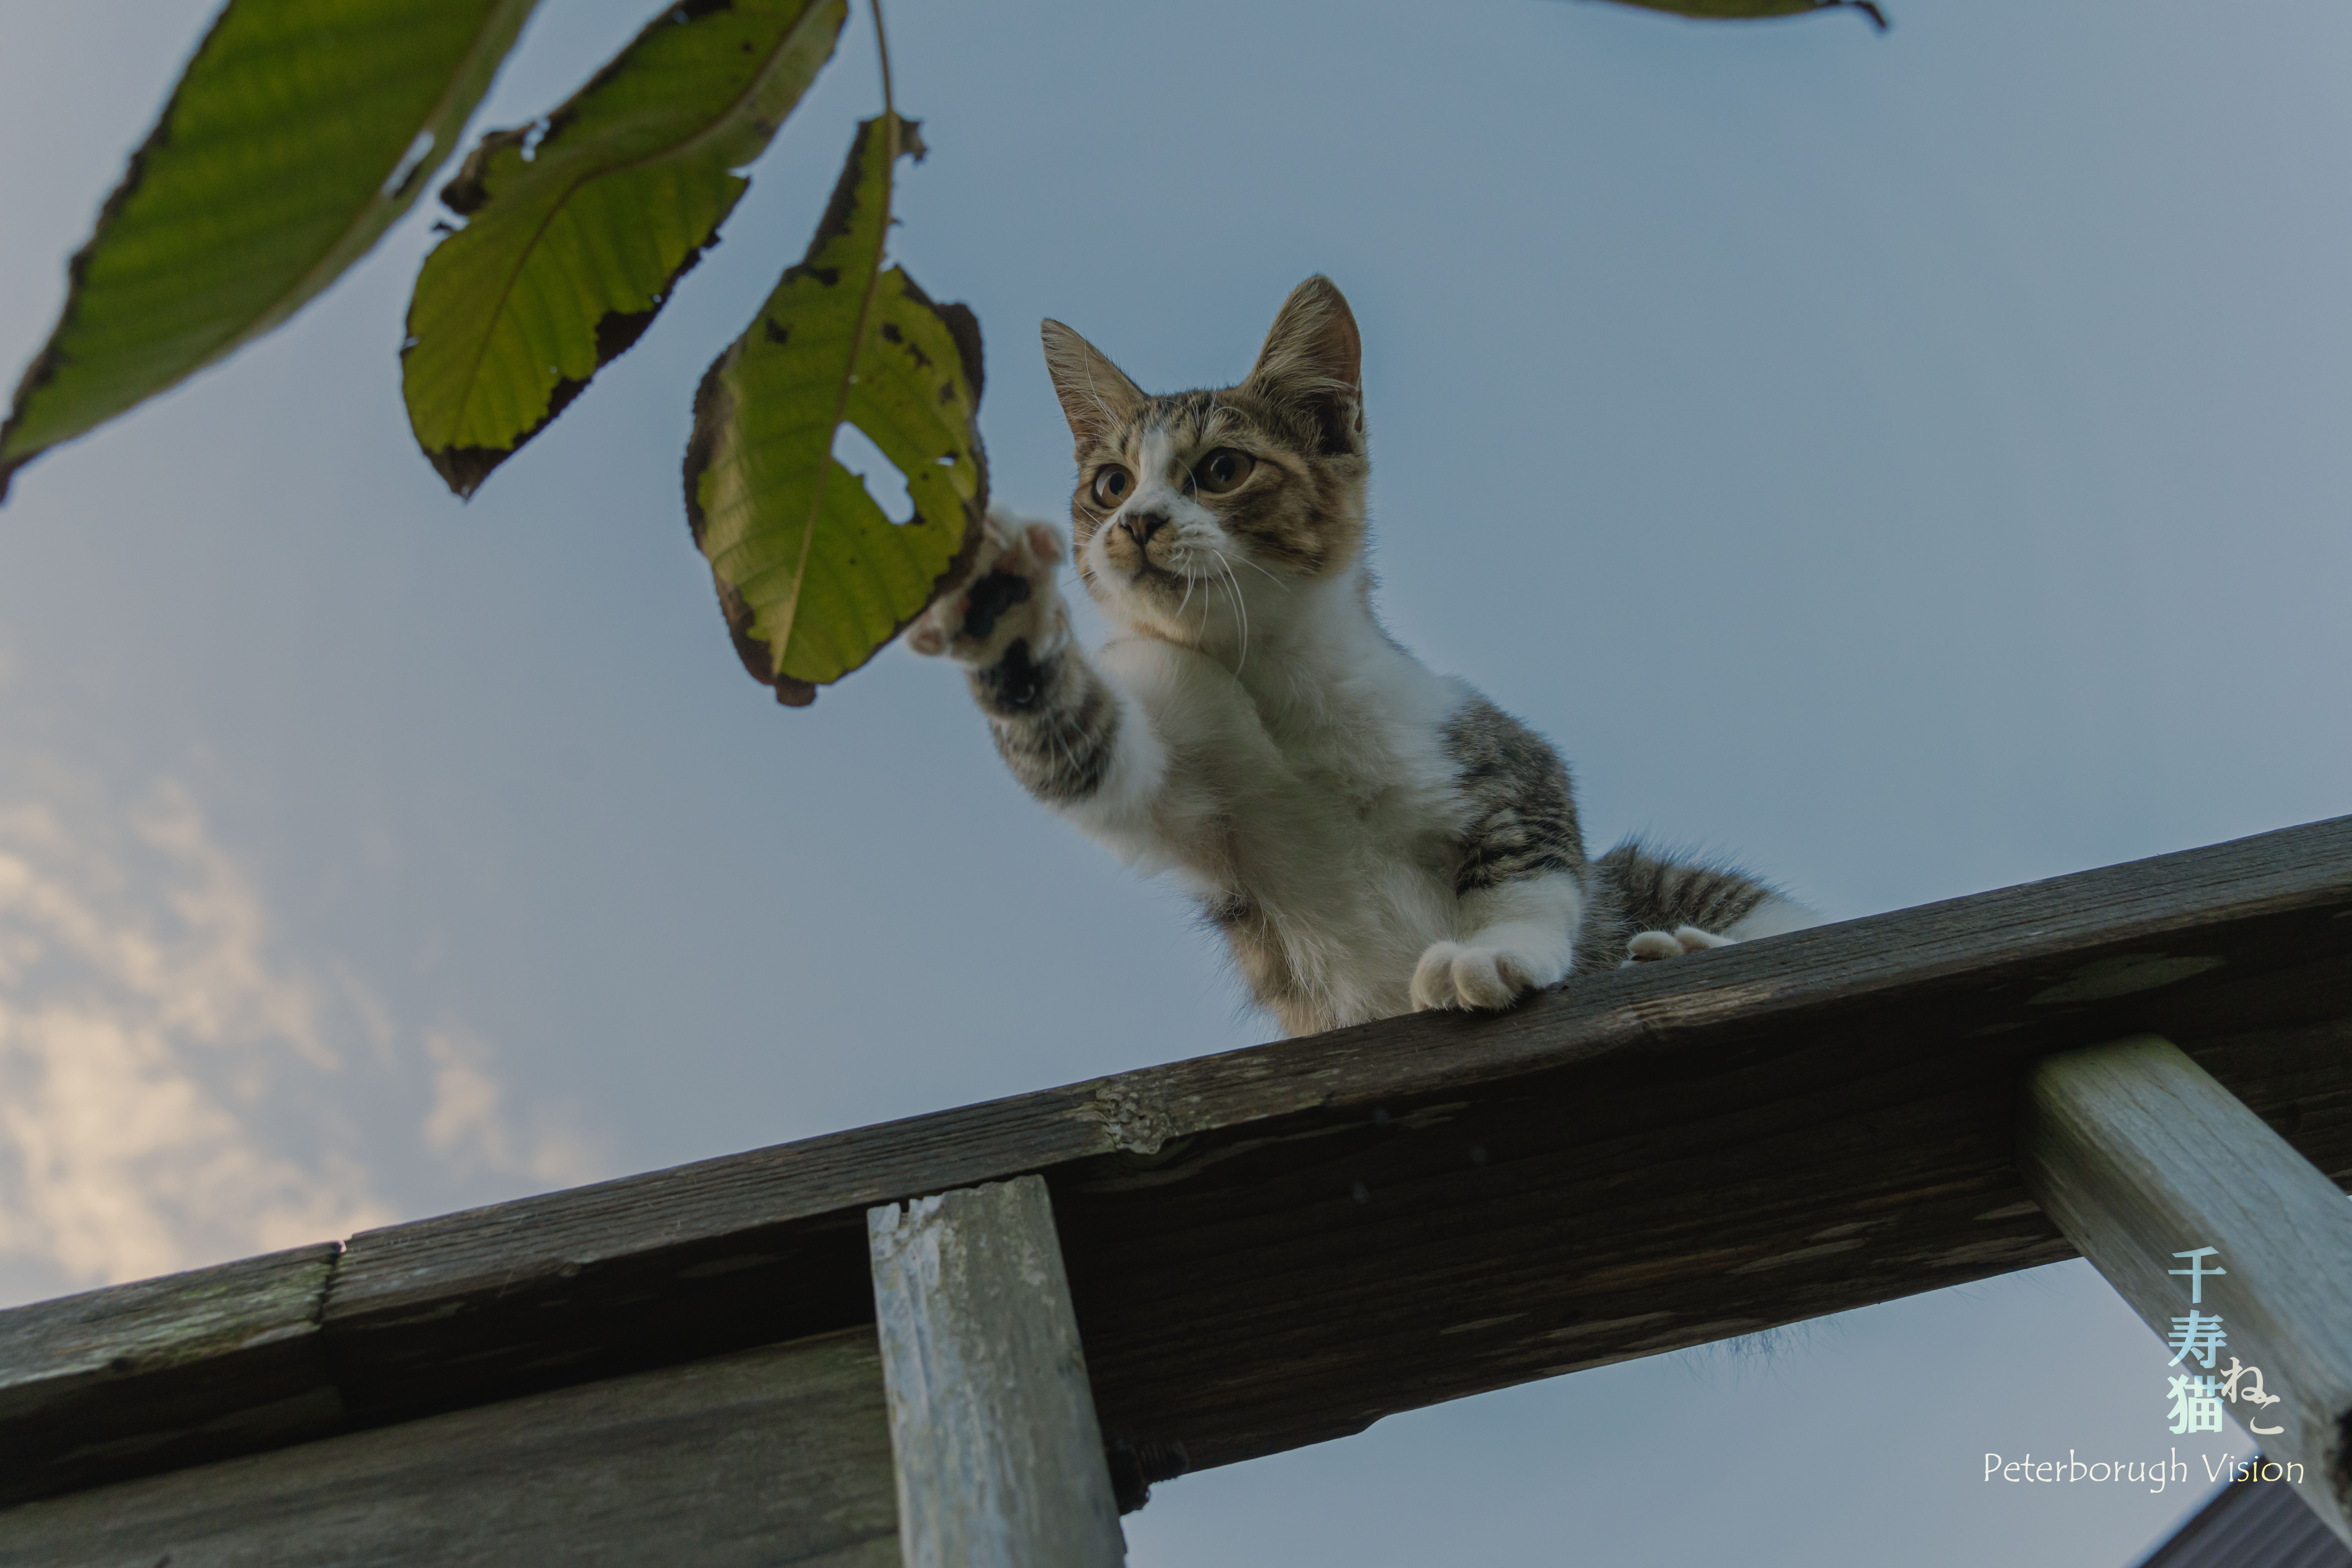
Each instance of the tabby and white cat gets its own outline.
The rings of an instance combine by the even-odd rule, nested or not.
[[[1319,276],[1298,286],[1283,307],[1249,377],[1232,388],[1150,396],[1067,326],[1044,322],[1045,360],[1075,438],[1078,474],[1072,507],[1078,574],[1119,633],[1092,657],[1075,645],[1055,576],[1066,548],[1056,527],[992,517],[971,577],[909,628],[910,646],[961,663],[1005,762],[1029,792],[1147,872],[1172,871],[1196,893],[1260,1003],[1297,1035],[1423,1008],[1499,1008],[1572,975],[1816,924],[1818,917],[1756,879],[1723,868],[1661,859],[1632,841],[1588,860],[1567,767],[1550,744],[1456,679],[1433,674],[1389,637],[1373,615],[1365,551],[1367,461],[1357,324],[1337,287]]]

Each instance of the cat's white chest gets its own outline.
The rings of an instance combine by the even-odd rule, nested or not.
[[[1451,879],[1462,816],[1438,736],[1444,717],[1465,695],[1459,684],[1434,676],[1388,642],[1345,651],[1346,667],[1322,670],[1299,661],[1254,686],[1207,655],[1145,638],[1112,644],[1103,657],[1141,702],[1163,753],[1150,811],[1078,813],[1082,824],[1146,868],[1173,870],[1211,907],[1247,915],[1248,941],[1275,946],[1285,976],[1328,1018],[1377,1016],[1405,1010],[1413,962],[1431,942],[1454,936],[1457,909]]]

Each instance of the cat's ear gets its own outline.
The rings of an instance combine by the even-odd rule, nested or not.
[[[1278,313],[1249,379],[1249,384],[1280,399],[1302,405],[1313,415],[1320,434],[1320,455],[1339,456],[1359,452],[1363,434],[1360,381],[1361,340],[1352,313],[1337,286],[1318,274],[1295,288]]]
[[[1041,333],[1048,372],[1077,446],[1082,449],[1119,426],[1146,401],[1146,395],[1102,353],[1070,327],[1048,318],[1041,322]]]

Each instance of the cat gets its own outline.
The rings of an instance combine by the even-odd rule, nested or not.
[[[1366,552],[1367,456],[1358,326],[1338,288],[1316,276],[1289,295],[1248,377],[1232,387],[1150,396],[1076,331],[1050,319],[1041,326],[1047,367],[1073,435],[1078,475],[1070,507],[1076,572],[1118,633],[1092,656],[1076,646],[1056,578],[1066,547],[1058,527],[991,514],[971,575],[908,627],[910,647],[961,664],[1006,765],[1030,793],[1146,872],[1173,872],[1196,895],[1258,1002],[1295,1036],[1424,1008],[1502,1009],[1563,979],[1819,923],[1813,912],[1738,869],[1655,856],[1635,840],[1587,858],[1569,768],[1548,742],[1458,679],[1433,673],[1390,637],[1374,616]]]

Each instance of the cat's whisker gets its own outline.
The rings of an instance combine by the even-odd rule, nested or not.
[[[1245,668],[1249,641],[1249,625],[1245,601],[1236,575],[1229,563],[1220,552],[1217,559],[1223,571],[1223,580],[1233,599],[1240,628],[1240,647],[1235,667],[1236,677]]]
[[[1201,626],[1201,634],[1204,640],[1209,637],[1217,613],[1217,602],[1209,595],[1212,589],[1218,596],[1226,597],[1223,582],[1213,561],[1204,563],[1200,581],[1204,584],[1203,605]]]
[[[1292,591],[1290,585],[1263,566],[1244,554],[1231,554],[1220,552],[1221,557],[1229,560],[1237,560],[1253,567],[1288,596]]]

